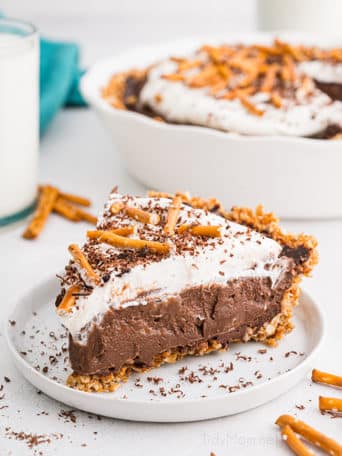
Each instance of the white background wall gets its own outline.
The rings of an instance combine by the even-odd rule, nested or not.
[[[55,38],[78,41],[82,46],[85,63],[89,63],[114,51],[138,44],[155,42],[187,36],[214,34],[240,30],[253,30],[256,24],[255,15],[255,0],[101,0],[1,0],[0,8],[6,15],[28,20],[36,24],[45,36]]]

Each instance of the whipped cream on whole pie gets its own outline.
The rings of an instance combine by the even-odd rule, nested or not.
[[[87,391],[112,391],[133,370],[152,368],[164,362],[171,362],[190,354],[204,354],[214,350],[226,348],[235,341],[261,340],[273,343],[292,328],[291,321],[292,308],[298,301],[298,284],[301,276],[309,273],[317,260],[315,239],[305,235],[293,236],[282,232],[275,217],[259,207],[255,213],[248,209],[234,208],[227,213],[216,199],[205,200],[180,193],[173,195],[151,192],[148,197],[122,195],[113,190],[95,229],[87,232],[87,239],[82,248],[72,243],[69,248],[72,258],[61,277],[61,291],[56,301],[57,312],[63,324],[69,331],[69,352],[73,373],[67,382],[70,386]]]
[[[224,99],[224,93],[219,97],[214,96],[205,88],[192,88],[179,81],[171,81],[165,78],[164,74],[175,74],[178,65],[169,60],[154,67],[148,74],[146,82],[140,94],[139,100],[142,106],[147,106],[167,120],[173,122],[200,125],[230,132],[236,132],[247,135],[275,135],[298,136],[310,136],[323,130],[330,124],[342,124],[342,102],[332,102],[328,96],[316,88],[313,82],[304,76],[300,76],[290,95],[282,97],[282,107],[278,108],[272,103],[271,94],[266,92],[259,92],[248,97],[248,101],[256,108],[256,113],[250,112],[239,98],[228,100]]]
[[[342,126],[342,53],[340,49],[325,50],[300,46],[293,46],[275,39],[271,46],[253,45],[238,45],[204,46],[194,53],[185,57],[170,57],[151,66],[144,71],[134,71],[113,76],[107,87],[103,88],[102,95],[115,107],[134,110],[149,115],[158,117],[167,122],[181,124],[199,125],[219,130],[247,135],[276,135],[309,137],[324,136],[323,132],[330,128],[327,135],[340,132]],[[332,89],[330,84],[341,85]]]

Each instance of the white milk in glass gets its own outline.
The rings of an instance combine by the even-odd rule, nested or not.
[[[35,201],[37,190],[37,179],[39,136],[39,115],[38,42],[37,34],[32,26],[13,21],[2,19],[0,23],[0,225],[13,220],[24,214]]]

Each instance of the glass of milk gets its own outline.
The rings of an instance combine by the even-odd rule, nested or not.
[[[37,181],[39,138],[39,50],[38,34],[36,28],[30,24],[10,19],[0,18],[0,226],[13,222],[27,215],[33,208],[37,192]]]
[[[258,0],[258,21],[259,29],[264,30],[292,30],[323,35],[327,35],[342,36],[341,22],[342,12],[342,0]]]

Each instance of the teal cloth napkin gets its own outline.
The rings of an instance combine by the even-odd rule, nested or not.
[[[79,91],[79,81],[84,72],[79,66],[79,47],[73,43],[50,41],[42,38],[40,41],[40,133],[43,134],[58,111],[64,106],[85,106],[86,104]]]

